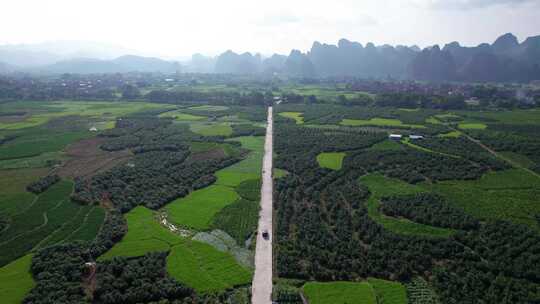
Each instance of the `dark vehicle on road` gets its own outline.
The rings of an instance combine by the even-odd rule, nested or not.
[[[270,239],[269,238],[269,234],[268,230],[264,230],[262,234],[263,238],[266,240]]]

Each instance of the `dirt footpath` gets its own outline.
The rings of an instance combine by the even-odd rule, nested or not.
[[[261,206],[256,245],[255,262],[255,271],[252,284],[252,304],[262,304],[271,303],[273,266],[272,268],[272,249],[273,231],[272,227],[273,199],[272,165],[273,145],[273,126],[272,107],[268,107],[268,119],[265,142],[265,152],[263,160],[262,186],[261,191]],[[262,231],[268,231],[270,235],[267,241],[262,235]]]

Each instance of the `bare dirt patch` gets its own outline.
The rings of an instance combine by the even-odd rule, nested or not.
[[[88,178],[99,173],[107,170],[119,164],[126,162],[133,156],[131,152],[127,151],[120,151],[110,152],[102,150],[98,147],[104,142],[104,139],[96,137],[79,141],[68,146],[66,150],[66,155],[70,158],[58,169],[57,173],[64,178],[72,178],[79,177]]]

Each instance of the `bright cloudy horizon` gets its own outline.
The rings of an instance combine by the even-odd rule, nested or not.
[[[540,8],[540,1],[536,0],[358,0],[338,0],[330,2],[298,0],[294,1],[277,0],[264,2],[243,0],[219,1],[200,0],[190,1],[156,0],[152,1],[122,0],[109,1],[55,0],[46,1],[32,0],[4,0],[0,14],[0,44],[30,44],[51,41],[92,41],[105,43],[158,56],[171,57],[185,57],[195,53],[215,55],[229,49],[235,51],[268,54],[276,53],[287,54],[293,49],[308,50],[314,41],[335,45],[340,38],[366,43],[401,45],[416,45],[423,47],[457,41],[466,46],[474,46],[484,42],[491,43],[500,35],[511,31],[521,41],[530,36],[540,35],[540,19],[537,15]]]

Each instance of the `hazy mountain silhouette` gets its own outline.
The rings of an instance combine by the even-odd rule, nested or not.
[[[363,44],[343,39],[339,40],[337,45],[314,42],[310,50],[304,53],[295,49],[287,56],[277,54],[264,58],[259,54],[246,53],[238,54],[229,50],[216,57],[207,57],[200,54],[193,55],[190,61],[185,63],[182,68],[183,72],[206,73],[255,74],[260,73],[298,77],[345,77],[413,79],[431,81],[458,81],[483,82],[487,81],[522,82],[540,79],[540,36],[529,37],[521,43],[513,34],[507,33],[496,39],[492,44],[484,43],[474,47],[465,47],[456,42],[447,43],[442,49],[438,46],[429,47],[422,50],[415,46],[392,46],[388,45],[376,46],[372,43]],[[103,58],[110,54],[126,51],[125,49],[89,44],[86,50],[76,48],[83,46],[76,43],[57,42],[34,45],[12,46],[0,46],[0,72],[19,70],[27,72],[58,73],[110,73],[134,71],[172,73],[179,71],[181,66],[177,63],[156,58],[128,55]],[[95,56],[71,57],[75,54],[95,54]]]
[[[34,69],[33,71],[44,73],[53,73],[57,74],[62,73],[67,73],[90,74],[136,72],[151,72],[174,73],[180,70],[180,65],[176,62],[171,62],[156,58],[131,55],[125,55],[112,60],[104,60],[89,58],[81,58],[62,61],[49,65]]]

